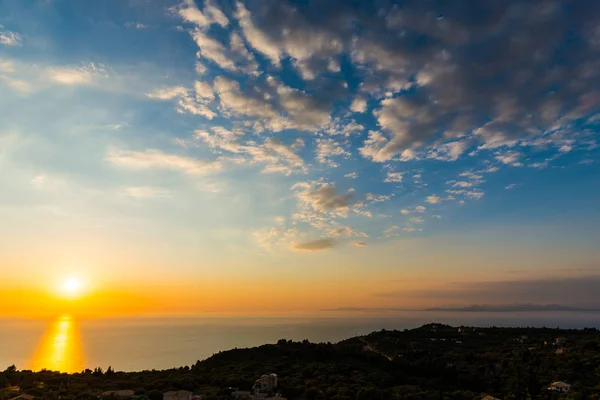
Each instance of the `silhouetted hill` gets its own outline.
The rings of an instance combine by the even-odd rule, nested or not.
[[[162,371],[120,372],[85,371],[78,374],[60,374],[48,371],[38,372],[7,370],[0,374],[0,386],[18,385],[29,393],[51,400],[93,400],[102,390],[131,389],[154,400],[160,400],[160,391],[184,389],[204,394],[207,399],[229,399],[230,387],[250,390],[255,380],[263,374],[272,372],[278,374],[281,394],[289,399],[323,400],[440,399],[471,400],[489,394],[502,399],[555,399],[545,388],[553,381],[562,380],[572,384],[571,399],[594,399],[600,397],[600,334],[596,329],[570,330],[543,328],[456,327],[432,323],[412,330],[384,330],[334,343],[295,342],[283,339],[274,344],[220,352],[191,366]],[[8,398],[15,393],[0,392],[0,399]]]

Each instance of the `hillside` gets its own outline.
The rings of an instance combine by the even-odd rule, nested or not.
[[[51,399],[95,399],[99,391],[111,389],[131,389],[145,395],[173,389],[185,389],[204,394],[208,398],[227,398],[226,386],[249,390],[256,379],[264,373],[273,372],[279,375],[279,392],[289,399],[398,399],[469,399],[480,398],[487,394],[504,399],[553,399],[559,397],[545,389],[550,383],[561,380],[570,383],[573,391],[559,398],[578,399],[600,399],[600,334],[596,329],[574,330],[523,328],[488,328],[454,327],[437,324],[429,324],[416,329],[400,331],[380,331],[333,344],[329,343],[292,342],[283,339],[276,343],[253,348],[224,351],[188,367],[162,371],[122,372],[85,371],[80,374],[64,374],[8,370],[0,374],[0,384],[21,386],[24,391]]]

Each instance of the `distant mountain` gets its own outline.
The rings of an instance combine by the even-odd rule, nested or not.
[[[320,311],[329,312],[386,312],[390,313],[397,312],[421,311],[430,312],[559,312],[600,312],[600,307],[588,307],[570,306],[555,304],[508,304],[498,305],[476,304],[474,305],[459,307],[435,307],[423,309],[384,308],[343,307],[332,309],[325,309]]]
[[[463,312],[547,312],[551,311],[556,312],[556,311],[575,312],[599,312],[600,308],[587,308],[567,306],[556,304],[539,305],[535,304],[516,304],[514,305],[474,305],[463,307],[437,307],[425,309],[425,311]]]

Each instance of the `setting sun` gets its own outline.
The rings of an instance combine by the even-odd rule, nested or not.
[[[74,298],[78,297],[83,293],[84,287],[82,280],[76,277],[70,277],[63,281],[61,287],[61,294],[66,297],[70,298]]]

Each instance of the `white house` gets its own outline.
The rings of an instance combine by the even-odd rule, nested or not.
[[[163,400],[192,400],[193,394],[193,392],[184,390],[180,390],[176,391],[170,391],[163,393]]]
[[[562,381],[557,381],[548,386],[547,389],[548,390],[561,393],[567,393],[571,391],[571,385]]]
[[[254,391],[267,392],[272,392],[276,388],[278,384],[277,379],[277,375],[273,373],[263,375],[255,382],[254,387]]]

